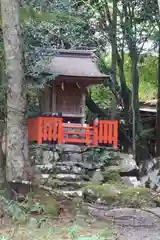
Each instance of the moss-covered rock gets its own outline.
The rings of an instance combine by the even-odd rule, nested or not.
[[[44,203],[44,213],[47,214],[54,216],[58,216],[58,214],[59,208],[56,200],[52,198],[51,200],[51,198],[49,199],[45,202]]]
[[[102,173],[102,174],[104,180],[104,184],[105,183],[109,182],[107,183],[121,182],[120,172],[119,168],[109,167],[105,169]]]
[[[85,201],[94,202],[98,201],[106,204],[111,207],[116,207],[114,206],[121,207],[127,207],[138,208],[142,207],[155,206],[155,205],[152,199],[150,190],[146,188],[138,188],[128,187],[124,185],[117,183],[118,184],[113,184],[93,185],[88,185],[87,187],[83,188],[83,196]]]
[[[29,198],[28,204],[32,207],[33,204],[38,206],[43,206],[43,208],[44,214],[48,214],[54,216],[58,216],[59,206],[56,200],[48,191],[38,188],[33,190],[35,191],[33,192],[31,192]]]
[[[70,191],[76,190],[85,186],[86,186],[86,182],[82,180],[83,181],[65,181],[54,179],[49,178],[47,182],[46,181],[46,186],[50,187],[54,189],[57,188],[55,189],[69,190],[67,191],[71,190]]]

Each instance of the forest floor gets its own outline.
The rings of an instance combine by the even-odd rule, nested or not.
[[[93,217],[87,215],[79,210],[75,210],[75,204],[68,202],[63,205],[65,211],[61,217],[53,216],[55,213],[55,200],[47,195],[47,203],[48,211],[53,215],[48,214],[30,215],[29,221],[26,223],[16,222],[8,218],[2,220],[4,220],[0,226],[0,240],[52,240],[50,239],[60,240],[64,239],[69,240],[144,240],[160,240],[160,225],[158,229],[140,227],[132,227],[116,226],[104,221],[99,220]],[[42,195],[43,197],[43,203],[46,204],[46,197],[44,191]],[[37,194],[36,197],[41,198]]]
[[[87,218],[83,219],[84,220],[80,219],[75,223],[66,223],[66,219],[61,222],[53,221],[51,225],[49,224],[45,224],[39,228],[35,228],[35,226],[30,224],[24,225],[14,225],[16,224],[5,226],[0,229],[0,239],[7,240],[51,240],[55,239],[60,240],[64,239],[73,240],[132,240],[160,240],[160,229],[145,228],[121,227],[112,226],[104,222]]]

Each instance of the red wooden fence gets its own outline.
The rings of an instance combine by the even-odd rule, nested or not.
[[[50,142],[55,142],[59,144],[67,143],[80,144],[93,145],[95,146],[103,144],[103,145],[112,144],[116,149],[118,146],[118,121],[116,120],[100,120],[98,126],[78,126],[75,124],[71,124],[63,123],[63,119],[62,118],[50,117],[39,117],[35,118],[32,118],[28,120],[28,135],[29,141],[35,141],[39,144],[41,144],[45,141]]]

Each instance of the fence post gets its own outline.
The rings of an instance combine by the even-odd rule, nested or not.
[[[118,122],[116,119],[114,122],[114,148],[117,149],[118,147]]]
[[[62,144],[64,140],[63,127],[63,120],[64,119],[60,118],[58,120],[58,144]]]

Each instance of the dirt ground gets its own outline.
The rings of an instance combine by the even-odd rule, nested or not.
[[[60,240],[65,239],[72,240],[76,240],[80,237],[89,237],[80,239],[89,240],[121,240],[160,240],[160,227],[157,229],[139,228],[114,226],[102,221],[97,220],[90,217],[82,216],[78,216],[74,219],[73,223],[70,218],[61,220],[56,220],[52,221],[42,224],[40,228],[38,228],[32,223],[25,225],[8,225],[1,227],[0,232],[0,239],[7,240],[42,240],[46,239],[47,240],[56,239]],[[98,236],[103,236],[103,238],[98,238]]]
[[[49,218],[48,215],[43,216],[43,215],[37,216],[39,217],[34,216],[30,218],[29,223],[25,224],[16,224],[7,219],[1,224],[0,222],[0,240],[51,240],[55,239],[60,240],[64,239],[73,240],[144,240],[160,240],[160,226],[158,226],[156,230],[155,228],[135,227],[116,226],[106,222],[81,213],[80,208],[75,214],[75,207],[69,203],[65,204],[66,211],[63,217],[54,218]],[[53,197],[48,196],[41,192],[41,194],[36,196],[39,200],[43,195],[43,203],[47,202],[49,208],[48,209],[50,212],[54,213],[55,210],[50,207],[54,205]]]

